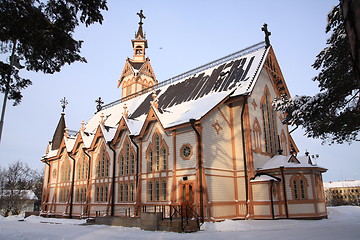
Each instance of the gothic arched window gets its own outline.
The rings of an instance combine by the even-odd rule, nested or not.
[[[290,184],[292,191],[292,195],[294,200],[302,200],[307,199],[307,190],[308,184],[306,178],[302,175],[294,175],[290,180]]]
[[[147,200],[150,201],[166,201],[168,196],[167,189],[167,180],[164,174],[160,174],[168,170],[168,158],[169,150],[167,145],[165,141],[162,137],[159,131],[155,131],[151,141],[148,146],[146,155],[147,161],[147,168],[148,172],[160,172],[155,178],[148,179],[147,188],[147,195],[148,193]]]
[[[257,118],[255,118],[253,125],[253,129],[252,127],[253,132],[254,144],[254,148],[256,152],[261,152],[261,130],[259,122]]]
[[[107,154],[105,146],[102,146],[99,153],[98,157],[97,166],[97,177],[107,177],[109,176],[110,160],[108,154]]]
[[[278,141],[277,136],[278,136],[277,132],[276,115],[271,104],[271,97],[268,89],[266,86],[264,93],[264,95],[261,101],[261,107],[263,122],[264,137],[265,143],[265,151],[268,153],[272,154],[276,154],[276,153],[278,149]]]

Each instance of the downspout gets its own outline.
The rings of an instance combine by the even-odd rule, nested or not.
[[[69,156],[73,161],[73,170],[72,175],[71,190],[70,203],[69,218],[72,218],[73,203],[74,193],[74,189],[75,173],[75,162],[76,160],[70,155],[72,154],[68,154]]]
[[[91,165],[91,157],[88,153],[88,151],[87,153],[84,147],[83,150],[85,154],[85,156],[86,154],[89,160],[88,169],[87,179],[88,177],[87,182],[86,195],[88,195],[90,190],[91,189],[88,189],[90,181]],[[86,211],[88,215],[88,217],[90,216],[89,205],[89,201],[87,196],[86,198]]]
[[[47,164],[49,169],[48,172],[48,176],[46,190],[46,199],[42,199],[44,200],[41,202],[42,205],[45,200],[47,202],[48,201],[47,197],[48,199],[48,191],[50,180],[51,169],[51,165],[44,159],[45,164]],[[45,190],[43,186],[43,191],[44,193],[44,191]],[[46,205],[48,204],[46,203],[45,203]],[[43,193],[42,194],[43,197]]]
[[[135,141],[134,142],[133,136],[129,136],[131,141],[134,145],[136,148],[136,177],[135,175],[136,181],[136,190],[138,186],[139,172],[139,147]]]
[[[271,207],[272,219],[275,219],[274,213],[274,209],[273,194],[273,187],[274,181],[272,178],[270,181],[271,185],[270,186],[270,191]]]
[[[112,185],[111,206],[111,216],[114,216],[115,208],[115,179],[116,163],[116,152],[110,142],[109,144],[108,143],[109,147],[112,150],[113,154],[113,168]]]
[[[246,152],[245,138],[244,123],[244,116],[245,106],[247,102],[247,97],[243,97],[243,105],[241,115],[241,120],[242,138],[243,157],[244,163],[244,168],[245,180],[246,204],[245,202],[246,210],[245,219],[247,218],[249,211],[248,201],[249,199],[249,195],[248,190],[249,192],[248,179],[247,167]]]
[[[203,175],[202,166],[202,145],[201,136],[195,126],[195,119],[191,119],[189,120],[192,127],[196,134],[197,138],[198,147],[197,151],[199,174],[199,179],[200,185],[199,189],[200,197],[200,214],[201,220],[203,223],[204,219],[204,210],[203,201],[204,203],[203,196],[203,184],[202,173]]]
[[[134,142],[133,136],[129,136],[131,141],[134,145],[136,148],[136,162],[135,179],[135,185],[136,191],[134,192],[138,193],[139,179],[139,147],[135,141]],[[138,197],[139,199],[141,195],[139,196],[135,196],[135,199],[136,205],[134,205],[134,211],[135,215],[138,214],[137,211],[137,203]]]
[[[284,166],[280,166],[280,168],[283,184],[283,191],[285,206],[286,217],[287,219],[289,218],[288,209],[287,197],[286,192],[286,187],[284,173]]]

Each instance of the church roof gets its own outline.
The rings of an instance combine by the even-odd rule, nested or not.
[[[157,86],[155,86],[156,98],[158,102],[158,108],[153,108],[156,115],[164,128],[166,129],[187,123],[192,119],[199,120],[218,105],[231,97],[250,94],[254,86],[269,50],[263,42],[260,43],[192,70],[161,83]],[[111,104],[95,114],[85,126],[85,131],[82,137],[84,141],[85,147],[89,146],[98,128],[103,115],[105,127],[101,126],[102,133],[108,142],[115,136],[116,131],[124,112],[125,103],[129,114],[129,116],[126,122],[131,135],[135,136],[140,133],[149,111],[152,107],[150,101],[153,101],[153,92],[148,92],[125,101],[119,101]],[[131,63],[134,68],[141,68],[142,63]]]
[[[52,141],[51,150],[55,150],[59,149],[60,145],[64,135],[64,131],[66,127],[64,115],[64,113],[62,113],[56,129],[53,136]]]
[[[242,95],[247,95],[252,91],[255,81],[264,62],[265,56],[268,51],[264,44],[261,43],[238,52],[238,55],[230,55],[188,72],[181,78],[177,81],[163,86],[160,82],[160,87],[156,89],[156,93],[158,102],[158,109],[156,113],[164,128],[173,127],[187,122],[191,119],[199,119],[205,115],[213,108],[226,99],[230,97]],[[123,105],[126,103],[129,114],[129,121],[136,123],[133,127],[132,132],[135,136],[140,131],[137,127],[141,127],[151,106],[150,101],[152,101],[152,91],[142,95],[114,105],[95,114],[86,125],[86,131],[94,132],[99,124],[101,113],[107,117],[104,125],[115,127],[119,123],[123,110]]]
[[[130,64],[134,70],[140,70],[142,66],[143,66],[145,62],[135,62],[129,61]]]
[[[275,155],[275,156],[271,158],[256,170],[265,170],[276,169],[280,167],[289,168],[320,168],[325,170],[325,169],[315,164],[312,164],[308,156],[299,156],[287,155],[289,156],[281,155]],[[292,161],[292,159],[296,159],[296,161]]]
[[[135,35],[135,39],[145,39],[145,37],[143,31],[142,24],[139,24],[139,27],[137,33]]]

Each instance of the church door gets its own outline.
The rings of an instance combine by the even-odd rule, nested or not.
[[[188,216],[190,208],[191,210],[194,202],[194,182],[192,181],[181,181],[180,184],[180,196],[181,212],[182,217]]]

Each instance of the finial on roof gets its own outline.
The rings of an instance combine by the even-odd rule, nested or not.
[[[67,138],[69,137],[68,133],[68,129],[66,127],[64,130],[64,137]]]
[[[266,47],[269,47],[271,45],[270,42],[269,36],[271,35],[271,31],[270,33],[267,28],[267,24],[265,22],[261,30],[265,33],[265,39]]]
[[[80,131],[83,133],[84,133],[85,127],[85,123],[83,119],[81,123],[81,127]]]
[[[139,16],[140,20],[139,25],[142,25],[143,24],[142,19],[146,19],[146,18],[143,14],[143,10],[141,9],[139,13],[136,14]]]
[[[65,109],[68,104],[68,102],[66,98],[64,96],[64,98],[60,100],[61,105],[62,109],[62,113],[64,113]]]
[[[94,101],[97,103],[96,110],[97,108],[97,112],[101,111],[102,109],[102,104],[104,103],[101,98],[100,96],[97,100]]]
[[[154,108],[158,109],[158,102],[157,95],[155,91],[154,90],[152,94],[153,100],[154,101],[150,101],[150,103]]]
[[[100,117],[101,117],[100,124],[103,125],[105,124],[104,117],[105,117],[103,112]]]
[[[128,115],[127,106],[125,103],[123,106],[124,111],[123,112],[123,116],[127,119],[128,119]]]
[[[143,10],[140,10],[140,12],[136,14],[139,16],[140,20],[138,24],[139,24],[139,26],[138,30],[135,34],[135,38],[137,39],[141,38],[139,39],[145,39],[145,33],[144,35],[142,27],[143,23],[142,20],[146,18],[143,14]]]

